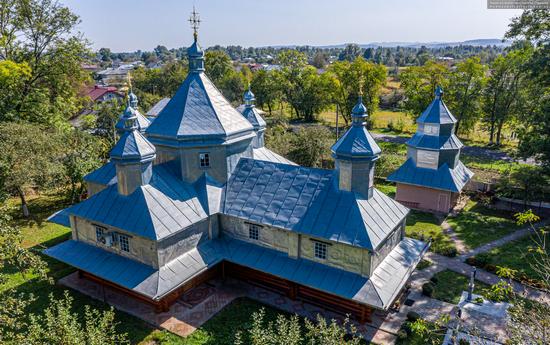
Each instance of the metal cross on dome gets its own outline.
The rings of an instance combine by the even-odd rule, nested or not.
[[[198,29],[200,25],[201,22],[199,14],[195,9],[195,8],[193,5],[193,10],[189,19],[188,20],[191,25],[191,27],[193,30],[194,39],[197,40],[198,34]]]

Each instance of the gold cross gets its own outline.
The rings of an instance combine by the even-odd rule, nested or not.
[[[196,12],[195,8],[193,5],[193,10],[189,19],[188,20],[191,25],[191,27],[193,30],[194,39],[197,40],[198,34],[198,29],[200,25],[201,21],[198,12]]]

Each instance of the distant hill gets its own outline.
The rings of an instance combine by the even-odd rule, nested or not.
[[[390,47],[395,47],[399,46],[404,47],[418,48],[425,46],[428,48],[438,48],[450,46],[452,47],[461,45],[478,46],[493,46],[506,47],[511,45],[511,42],[492,38],[490,39],[476,39],[459,42],[373,42],[365,44],[359,44],[359,46],[363,48]],[[329,45],[317,46],[316,47],[328,49],[333,48],[343,48],[348,44]],[[277,48],[294,48],[298,45],[278,45],[270,47]]]

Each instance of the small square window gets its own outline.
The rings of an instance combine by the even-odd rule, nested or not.
[[[259,238],[259,234],[260,226],[253,224],[249,224],[249,238],[253,240],[258,240]]]
[[[129,252],[129,237],[125,235],[119,234],[118,237],[120,248],[122,251]]]
[[[200,167],[210,167],[209,153],[200,153],[199,156],[200,163]]]
[[[319,259],[326,260],[327,258],[327,244],[325,243],[318,242],[314,242],[314,256]]]
[[[104,243],[105,239],[105,231],[106,229],[102,227],[98,226],[95,227],[96,237],[96,241]]]

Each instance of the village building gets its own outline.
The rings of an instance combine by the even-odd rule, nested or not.
[[[437,86],[434,99],[417,120],[418,127],[413,137],[406,142],[407,148],[407,161],[389,176],[388,180],[396,183],[397,187],[395,199],[410,208],[447,213],[455,206],[464,187],[474,175],[460,160],[460,152],[463,145],[455,134],[455,125],[457,121],[442,100],[443,90]]]
[[[85,91],[85,95],[91,99],[92,103],[99,103],[116,99],[119,100],[123,99],[123,95],[119,92],[117,88],[112,86],[104,86],[96,85],[90,88]]]
[[[373,184],[374,170],[381,151],[366,127],[366,109],[360,98],[353,110],[353,125],[332,148],[337,167],[331,170],[301,167],[264,147],[265,122],[254,105],[254,96],[250,90],[245,93],[243,112],[239,113],[224,97],[204,72],[204,54],[198,45],[196,30],[193,44],[188,48],[189,72],[184,82],[156,118],[142,133],[137,114],[131,101],[121,120],[121,137],[112,150],[107,164],[86,176],[90,198],[57,213],[51,220],[72,227],[72,239],[43,251],[48,255],[77,268],[82,278],[101,283],[154,306],[159,311],[165,311],[187,291],[214,277],[232,277],[280,291],[293,299],[299,299],[351,314],[362,322],[370,320],[372,310],[387,310],[393,304],[428,247],[426,243],[405,237],[405,224],[409,209],[377,190]]]

